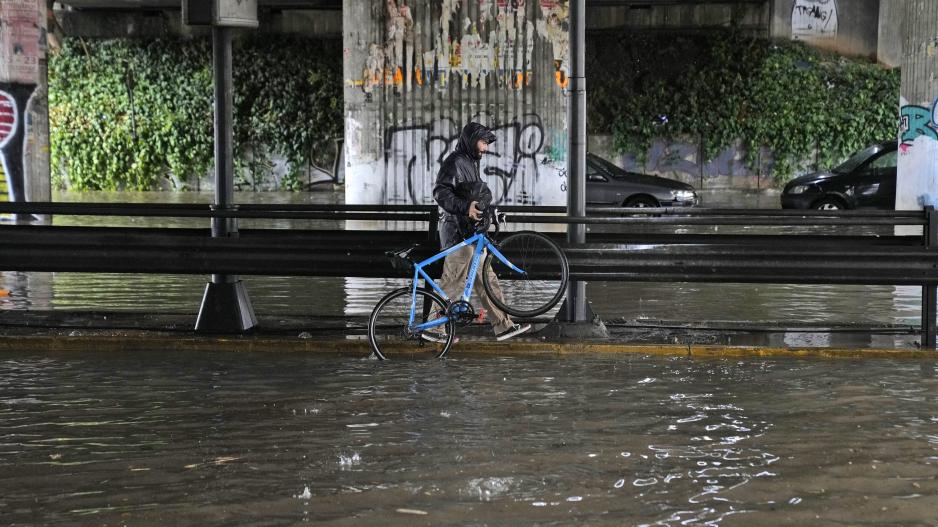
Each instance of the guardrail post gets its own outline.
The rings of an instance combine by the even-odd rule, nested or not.
[[[428,242],[431,247],[439,245],[439,210],[434,206],[428,212]],[[425,296],[423,307],[423,320],[428,320],[432,309],[432,302],[429,296]],[[431,285],[425,280],[422,288],[429,293],[433,293],[434,291]],[[436,278],[435,274],[433,277]]]
[[[936,349],[936,315],[938,315],[938,286],[931,284],[924,284],[922,290],[922,348]],[[935,250],[938,246],[938,220],[934,206],[926,206],[925,211],[926,220],[924,245],[927,250]]]
[[[431,244],[439,242],[439,236],[438,232],[439,222],[439,212],[435,207],[429,211],[428,228],[428,240]]]
[[[936,341],[936,334],[938,330],[935,319],[938,314],[938,286],[931,284],[922,284],[922,348],[935,349]],[[925,250],[935,250],[938,246],[938,217],[933,206],[929,205],[925,210]]]

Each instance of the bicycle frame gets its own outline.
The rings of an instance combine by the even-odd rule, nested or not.
[[[525,275],[525,271],[512,264],[497,248],[485,233],[479,233],[423,261],[414,264],[415,269],[411,297],[411,306],[409,316],[408,327],[414,332],[424,331],[444,324],[449,321],[449,316],[445,315],[436,319],[414,326],[414,322],[416,315],[416,293],[420,277],[422,278],[446,301],[450,300],[440,286],[434,282],[424,270],[425,267],[434,263],[450,254],[467,246],[475,245],[473,256],[462,295],[459,300],[468,302],[471,296],[476,275],[477,274],[483,251],[487,249],[498,259],[513,270]]]

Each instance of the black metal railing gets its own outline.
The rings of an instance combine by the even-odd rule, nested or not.
[[[601,207],[588,208],[586,217],[565,217],[566,207],[500,206],[511,222],[534,224],[586,224],[600,227],[601,232],[589,232],[585,244],[568,245],[562,232],[553,235],[564,246],[570,260],[572,278],[586,280],[895,285],[915,285],[923,287],[922,329],[924,346],[935,348],[938,270],[938,222],[933,208],[922,211],[806,211],[743,209],[657,208],[632,209]],[[211,238],[210,228],[179,228],[100,227],[0,224],[0,269],[20,271],[62,271],[187,274],[233,274],[400,277],[384,256],[384,251],[422,243],[418,256],[436,253],[437,207],[420,205],[285,205],[245,204],[223,212],[205,204],[33,203],[0,203],[0,214],[40,215],[266,219],[287,220],[378,221],[391,228],[398,222],[426,222],[426,230],[360,230],[314,229],[241,229],[236,237]],[[694,226],[763,226],[779,228],[768,234],[749,234],[649,232],[649,227]],[[781,228],[817,228],[846,226],[875,227],[875,234],[792,234]],[[883,226],[921,226],[922,235],[903,236],[883,231]],[[616,224],[623,229],[609,231]]]

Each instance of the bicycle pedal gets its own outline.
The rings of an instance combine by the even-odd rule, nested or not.
[[[480,308],[478,315],[475,319],[474,322],[480,324],[484,323],[486,319],[487,312],[484,308]]]

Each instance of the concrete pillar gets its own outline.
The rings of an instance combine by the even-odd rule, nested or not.
[[[48,201],[50,197],[49,138],[46,54],[47,45],[46,0],[3,0],[0,4],[0,93],[0,159],[3,168],[0,178],[0,188],[5,190],[0,199],[15,201]]]
[[[801,40],[812,46],[833,51],[845,55],[872,57],[876,55],[881,0],[773,0],[772,9],[770,35],[775,38]],[[897,0],[888,0],[889,4]]]
[[[904,0],[905,10],[903,21],[903,43],[900,97],[900,128],[896,207],[905,210],[921,210],[923,206],[938,205],[938,3],[933,0]]]
[[[938,3],[933,0],[903,0],[904,10],[902,25],[903,34],[901,72],[899,150],[897,179],[896,208],[903,210],[917,210],[938,205]],[[935,286],[926,285],[922,287],[922,345],[926,348],[935,348],[935,319],[938,308],[938,296]],[[912,227],[896,227],[900,234]],[[930,223],[934,222],[934,211],[930,208]],[[935,232],[930,232],[926,239],[931,242]]]
[[[880,6],[877,51],[877,61],[890,67],[896,67],[902,64],[902,41],[904,37],[902,30],[902,23],[904,16],[904,6],[902,2],[890,2],[880,2]]]
[[[492,191],[496,205],[561,205],[566,203],[567,178],[566,167],[568,129],[565,92],[570,76],[568,53],[568,2],[488,2],[444,0],[384,0],[372,2],[344,0],[343,9],[346,204],[434,204],[432,189],[443,158],[454,149],[462,126],[473,120],[492,128],[497,139],[480,162],[480,169]]]

